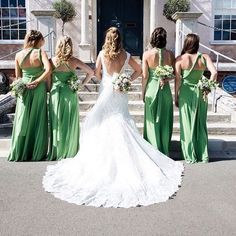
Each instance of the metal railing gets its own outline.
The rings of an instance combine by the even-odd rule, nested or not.
[[[54,52],[55,44],[54,44],[56,37],[56,35],[54,31],[49,32],[46,36],[45,34],[44,39],[48,39],[48,46],[49,50],[48,53],[51,58],[54,54]],[[1,57],[0,56],[0,60],[2,60],[12,55],[14,55],[18,52],[22,50],[21,48],[19,49],[18,49],[8,54]]]
[[[219,57],[223,57],[223,58],[228,60],[234,63],[236,63],[236,60],[233,59],[213,49],[201,43],[199,43],[201,47],[202,47],[213,53],[216,57],[216,62],[215,64],[217,72],[219,68]],[[219,99],[220,98],[216,98],[216,90],[215,88],[213,92],[212,111],[215,112],[217,111],[217,102]],[[182,31],[179,32],[184,36],[186,36],[186,34]],[[180,37],[181,39],[181,34]]]

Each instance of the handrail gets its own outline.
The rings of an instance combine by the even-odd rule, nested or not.
[[[234,63],[236,63],[236,60],[233,59],[219,52],[218,52],[211,48],[201,43],[199,43],[200,46],[208,50],[216,55],[216,69],[218,72],[219,64],[219,56],[220,56]],[[215,112],[217,111],[217,102],[219,98],[216,99],[216,90],[215,88],[213,92],[212,111]],[[186,34],[182,31],[181,30],[178,32],[184,36],[186,36]],[[181,35],[178,36],[181,37]]]
[[[53,40],[52,39],[54,39],[56,34],[55,35],[55,31],[51,30],[53,31],[51,31],[46,35],[43,37],[46,38],[50,36],[52,36],[51,41],[52,41],[52,44],[50,49],[51,49],[50,52],[50,54],[51,58],[53,54],[52,50],[54,47],[53,48],[54,44],[53,46]],[[6,55],[0,58],[0,60],[1,60],[10,56],[17,53],[18,52],[22,50],[21,48],[19,49],[18,49],[14,51],[13,52]]]

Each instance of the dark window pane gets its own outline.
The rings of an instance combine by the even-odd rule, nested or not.
[[[10,15],[13,19],[14,18],[18,17],[17,10],[17,8],[14,8],[10,9]]]
[[[3,39],[8,40],[10,39],[10,30],[3,30]]]
[[[223,15],[223,19],[228,20],[230,20],[230,15]]]
[[[222,20],[215,20],[215,27],[219,29],[222,29]]]
[[[18,0],[18,6],[21,7],[25,7],[25,0]]]
[[[223,23],[223,29],[230,29],[230,20],[224,20]]]
[[[236,20],[232,20],[231,23],[231,28],[234,28],[235,30],[236,26]]]
[[[26,32],[26,30],[19,30],[19,39],[24,39]]]
[[[221,31],[214,31],[214,40],[221,40]]]
[[[11,20],[11,29],[18,29],[18,20]]]
[[[215,19],[222,19],[222,15],[215,15]]]
[[[17,1],[15,0],[10,0],[10,7],[17,7]]]
[[[20,8],[19,11],[19,17],[26,17],[26,9],[22,8]]]
[[[236,15],[232,15],[232,19],[236,19]]]
[[[24,20],[20,20],[19,23],[19,28],[22,29],[26,29],[26,21]]]
[[[14,40],[18,39],[18,30],[11,30],[11,39]]]
[[[8,0],[1,0],[1,7],[8,7]]]
[[[223,32],[223,40],[230,40],[230,33],[228,32]]]
[[[232,33],[231,34],[231,40],[236,40],[236,33]],[[236,30],[234,30],[235,32],[236,32]]]
[[[9,9],[4,8],[3,10],[2,8],[2,17],[5,18],[9,18]]]
[[[10,28],[9,24],[10,26],[10,21],[8,20],[2,20],[2,23],[3,29],[9,29]]]

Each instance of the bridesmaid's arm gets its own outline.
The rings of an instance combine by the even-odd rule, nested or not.
[[[142,70],[140,65],[132,58],[134,57],[130,57],[129,62],[129,64],[134,71],[132,75],[131,76],[130,80],[132,81],[136,79],[142,74]]]
[[[16,54],[15,61],[15,77],[16,79],[22,77],[22,72],[19,65],[18,57]]]
[[[210,72],[211,73],[210,80],[217,81],[217,71],[209,55],[205,54],[204,53],[204,57],[206,60],[207,68]]]
[[[178,108],[179,104],[178,103],[179,91],[181,80],[181,63],[180,58],[178,58],[176,59],[175,68],[175,78],[176,76],[175,81],[175,104]]]
[[[82,71],[86,72],[86,76],[82,83],[82,85],[83,85],[89,82],[90,80],[94,75],[94,71],[87,65],[83,62],[77,58],[74,58],[76,63],[76,67],[79,67]]]
[[[146,89],[146,87],[149,75],[148,67],[148,63],[147,62],[145,53],[143,54],[142,69],[143,72],[142,77],[142,97],[143,101],[144,101]]]
[[[51,72],[51,66],[47,55],[46,52],[42,51],[42,62],[44,67],[44,71],[42,75],[37,78],[37,79],[32,82],[28,84],[27,85],[28,88],[31,89],[35,88],[41,81],[46,80],[49,76]]]
[[[100,52],[99,54],[96,61],[95,75],[97,79],[102,80],[102,65]]]

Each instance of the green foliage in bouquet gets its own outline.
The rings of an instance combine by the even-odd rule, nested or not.
[[[21,80],[23,79],[18,79],[16,80],[10,85],[10,89],[13,95],[17,97],[20,96],[22,96],[23,95],[25,90],[26,90],[26,84]]]
[[[53,7],[54,8],[56,12],[55,13],[55,17],[62,20],[63,24],[62,25],[62,35],[64,35],[64,27],[65,23],[70,22],[72,21],[77,14],[74,6],[70,1],[64,0],[57,0],[52,3]]]
[[[164,4],[163,13],[163,14],[168,20],[176,22],[174,21],[176,20],[172,19],[172,15],[177,12],[186,12],[190,10],[190,1],[188,0],[168,0],[167,3]]]

